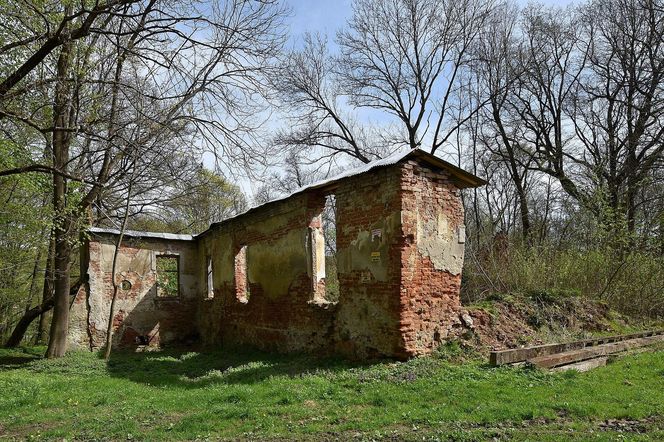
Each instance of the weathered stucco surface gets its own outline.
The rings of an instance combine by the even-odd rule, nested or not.
[[[340,294],[335,324],[335,351],[351,356],[361,358],[381,355],[395,355],[400,353],[399,311],[398,306],[400,278],[399,243],[401,234],[399,226],[400,208],[399,167],[379,169],[369,175],[351,178],[340,185],[336,191],[337,211],[337,251]]]
[[[453,328],[459,325],[461,270],[463,262],[463,238],[454,232],[463,232],[464,215],[460,192],[446,171],[433,169],[415,161],[410,161],[402,168],[402,228],[405,241],[401,256],[402,270],[400,315],[406,355],[424,354],[431,351],[447,338]]]
[[[456,180],[449,172],[420,159],[409,159],[342,179],[330,187],[312,188],[218,224],[190,240],[169,240],[157,238],[128,238],[120,249],[118,282],[128,280],[132,289],[120,291],[114,317],[115,345],[157,345],[195,340],[203,345],[248,346],[283,352],[314,351],[320,353],[339,353],[358,358],[381,356],[406,358],[432,351],[459,324],[459,296],[464,245],[463,209]],[[70,341],[75,345],[98,349],[103,343],[112,295],[111,270],[115,236],[109,233],[93,235],[86,247],[89,288],[75,299]],[[336,203],[336,235],[339,300],[333,303],[325,299],[325,247],[321,219],[327,195],[334,195]],[[180,298],[166,299],[156,297],[156,257],[159,253],[180,256]],[[208,287],[207,262],[212,261],[212,287]]]
[[[463,267],[464,255],[464,246],[463,242],[459,242],[460,233],[463,227],[458,227],[455,229],[451,226],[449,217],[442,207],[429,207],[427,212],[423,214],[418,210],[417,225],[417,247],[420,254],[429,258],[435,269],[446,271],[453,275],[457,275],[461,273]]]
[[[199,268],[196,253],[196,246],[193,242],[151,239],[139,239],[127,238],[120,250],[117,262],[117,284],[127,280],[132,287],[127,290],[119,288],[114,311],[114,332],[113,341],[115,345],[136,346],[144,344],[155,345],[189,341],[195,338],[196,331],[193,326],[197,300]],[[116,236],[112,235],[93,235],[87,246],[87,260],[88,290],[79,293],[72,307],[69,341],[72,346],[94,349],[104,346],[113,292],[111,275]],[[158,298],[156,288],[156,255],[180,255],[180,297],[174,299]]]

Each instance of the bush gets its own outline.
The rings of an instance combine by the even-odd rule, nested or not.
[[[499,251],[477,252],[469,251],[464,270],[462,286],[462,300],[467,303],[473,303],[498,296],[502,293],[523,293],[535,300],[547,302],[559,297],[583,296],[606,301],[612,307],[626,314],[656,318],[664,316],[664,259],[644,252],[634,252],[621,255],[612,251],[592,250],[559,250],[549,246],[526,247],[520,244],[510,243]]]

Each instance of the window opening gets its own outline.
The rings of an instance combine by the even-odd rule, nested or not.
[[[250,293],[247,275],[247,246],[243,244],[235,256],[235,284],[236,298],[243,303],[247,303],[250,297]]]
[[[158,255],[156,260],[157,286],[157,297],[174,298],[179,296],[180,292],[179,267],[179,255]]]
[[[337,302],[339,298],[339,287],[337,270],[336,247],[336,200],[334,195],[327,195],[325,201],[324,209],[313,219],[310,229],[310,239],[312,258],[312,273],[313,301],[318,303]]]
[[[206,265],[206,278],[207,298],[211,299],[214,297],[214,293],[213,272],[213,265],[212,258],[208,255]]]
[[[325,272],[325,288],[324,299],[329,302],[337,302],[339,299],[339,284],[337,266],[337,228],[336,224],[337,214],[336,196],[331,194],[326,196],[325,206],[322,215],[322,227],[325,244],[324,252]]]

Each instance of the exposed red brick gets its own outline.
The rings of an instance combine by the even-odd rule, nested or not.
[[[411,161],[381,168],[339,181],[333,189],[312,190],[269,204],[213,227],[192,241],[171,241],[160,239],[128,240],[120,249],[121,263],[116,282],[129,281],[132,289],[119,292],[113,324],[117,344],[130,345],[147,342],[153,346],[185,341],[197,336],[206,345],[245,345],[279,352],[310,351],[321,353],[335,352],[358,358],[381,356],[405,358],[430,352],[446,338],[460,311],[459,295],[461,276],[443,268],[423,252],[422,222],[434,226],[440,216],[454,232],[463,226],[463,209],[459,191],[448,172],[434,169],[420,161]],[[72,341],[94,348],[103,345],[103,332],[113,291],[107,257],[114,238],[110,235],[97,235],[86,244],[89,296],[79,295],[75,301]],[[319,301],[326,281],[313,281],[310,230],[322,228],[320,214],[325,204],[326,192],[333,192],[336,198],[340,299],[335,305]],[[161,299],[156,296],[156,276],[153,260],[146,269],[145,259],[166,252],[180,254],[181,294],[178,299]],[[207,256],[213,259],[214,297],[207,298]]]

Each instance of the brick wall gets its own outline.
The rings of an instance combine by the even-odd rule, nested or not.
[[[464,215],[460,192],[452,182],[448,173],[443,171],[435,171],[414,161],[410,161],[402,167],[401,179],[402,195],[402,219],[403,241],[401,249],[400,324],[400,328],[404,341],[404,352],[408,357],[428,353],[444,341],[452,327],[457,324],[460,307],[461,270],[463,265]]]
[[[384,356],[406,358],[430,352],[448,336],[451,327],[458,323],[459,295],[463,257],[463,209],[459,192],[447,171],[434,170],[424,162],[413,159],[342,180],[323,190],[311,190],[254,209],[245,214],[215,225],[192,241],[130,240],[121,250],[121,278],[130,281],[133,288],[120,294],[114,320],[116,343],[131,344],[145,336],[154,344],[185,340],[198,334],[203,345],[248,346],[282,352],[314,351],[318,353],[334,352],[357,358]],[[76,298],[72,342],[99,347],[103,340],[112,290],[109,259],[112,255],[112,235],[101,235],[89,243],[90,295]],[[339,303],[325,302],[325,269],[321,217],[327,194],[334,194],[336,202],[336,236],[339,291]],[[181,258],[182,297],[177,300],[158,299],[155,295],[154,257],[158,253],[177,253]],[[212,259],[213,297],[208,297],[207,260]]]
[[[117,283],[121,286],[125,280],[125,288],[118,287],[113,322],[114,335],[113,339],[114,345],[129,346],[147,345],[156,346],[163,344],[186,342],[196,338],[195,315],[197,303],[199,263],[197,257],[197,247],[194,242],[151,239],[141,239],[126,237],[119,251],[117,263]],[[116,236],[94,234],[86,245],[88,289],[80,291],[72,307],[69,341],[71,346],[92,349],[102,348],[105,343],[106,332],[114,290],[112,282],[112,267]],[[180,256],[180,296],[176,298],[161,298],[157,296],[156,279],[156,256],[163,254]]]

